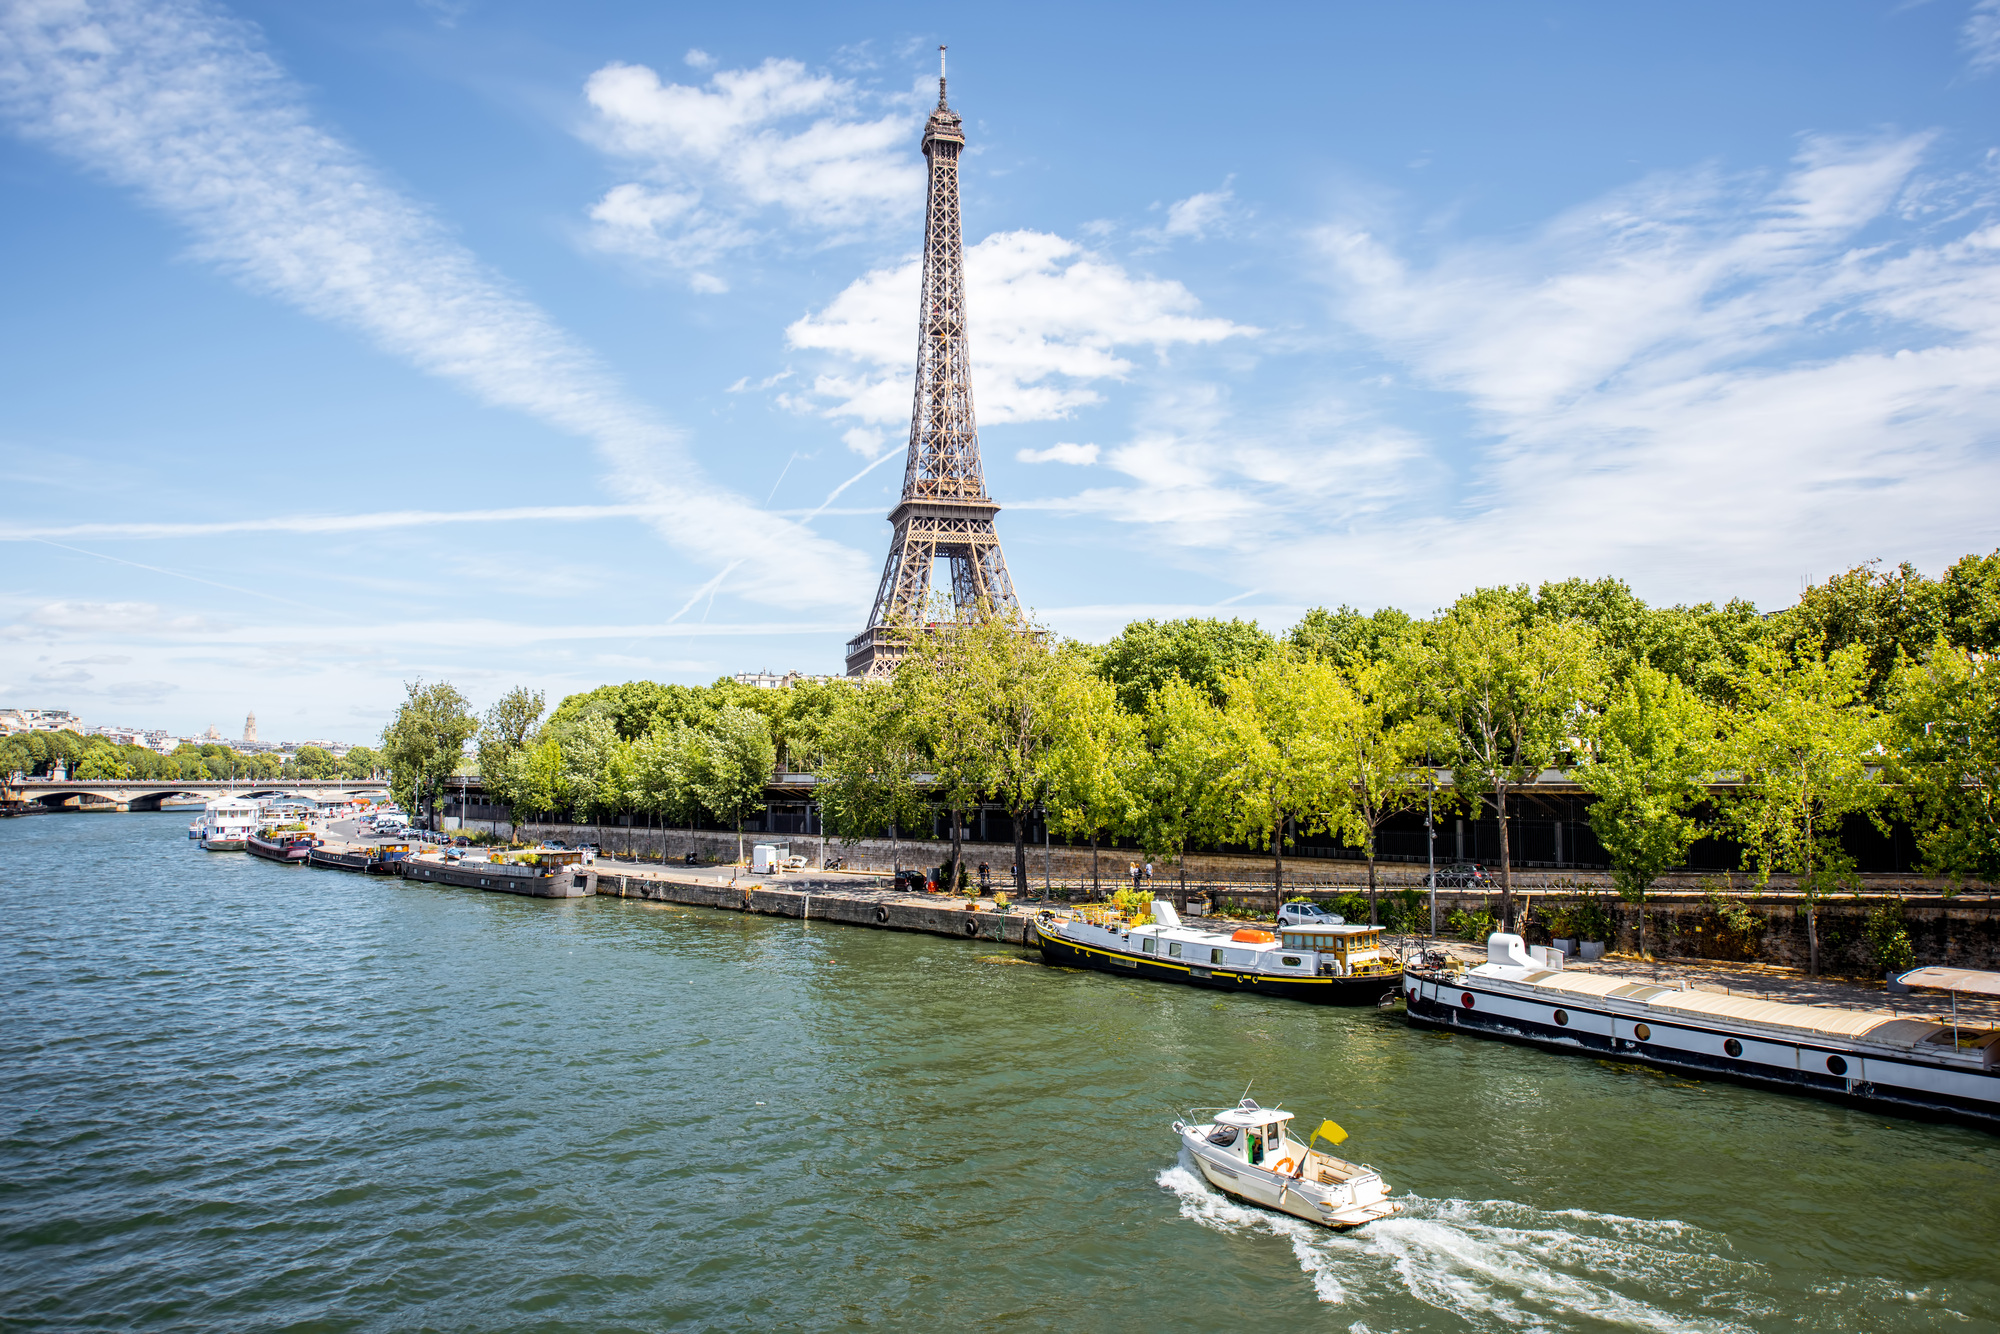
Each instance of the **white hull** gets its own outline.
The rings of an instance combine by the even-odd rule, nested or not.
[[[1386,1198],[1386,1187],[1378,1174],[1366,1170],[1347,1180],[1328,1184],[1295,1178],[1290,1174],[1259,1168],[1209,1144],[1201,1133],[1204,1127],[1180,1126],[1182,1144],[1209,1184],[1226,1194],[1246,1202],[1334,1228],[1356,1227],[1398,1213],[1403,1206]],[[1322,1155],[1312,1155],[1315,1162],[1328,1161]]]

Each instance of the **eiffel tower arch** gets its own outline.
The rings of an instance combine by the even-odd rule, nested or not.
[[[929,599],[935,562],[948,562],[953,609],[961,616],[982,607],[1003,614],[1019,607],[993,518],[1001,507],[985,493],[968,357],[958,165],[965,142],[960,117],[947,105],[941,46],[940,101],[926,124],[921,148],[929,164],[916,374],[905,476],[900,502],[887,517],[895,528],[867,627],[847,644],[846,663],[849,677],[880,676],[892,671],[901,652],[897,626],[917,623]]]

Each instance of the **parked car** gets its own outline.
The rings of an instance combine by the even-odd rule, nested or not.
[[[541,846],[546,849],[555,850],[565,850],[569,847],[565,841],[558,839],[548,839],[543,841]]]
[[[1310,903],[1289,903],[1282,906],[1278,915],[1278,923],[1281,927],[1338,926],[1344,924],[1344,917],[1329,912],[1318,905]]]
[[[1428,887],[1459,887],[1490,888],[1494,883],[1479,865],[1467,862],[1459,862],[1440,867],[1431,875],[1427,875],[1423,883]]]
[[[811,859],[804,855],[794,854],[783,859],[782,864],[785,869],[796,870],[809,868]]]

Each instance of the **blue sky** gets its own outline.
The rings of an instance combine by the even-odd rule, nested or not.
[[[0,705],[71,708],[91,721],[236,731],[253,708],[265,737],[372,738],[409,679],[451,678],[480,706],[521,682],[560,693],[627,678],[702,681],[742,668],[836,672],[880,574],[907,420],[923,169],[917,146],[942,40],[970,144],[963,182],[976,391],[989,484],[1017,588],[1056,631],[1098,640],[1135,616],[1234,613],[1280,628],[1317,603],[1432,609],[1477,584],[1616,574],[1650,599],[1790,601],[1802,583],[1874,557],[1927,568],[2000,545],[2000,116],[2000,4],[1057,6],[963,7],[943,31],[917,6],[742,7],[361,0],[335,5],[0,0],[0,458],[8,482],[0,602]]]

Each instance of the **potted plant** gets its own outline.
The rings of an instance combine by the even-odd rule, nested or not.
[[[1576,914],[1576,927],[1579,938],[1580,956],[1584,962],[1592,962],[1602,958],[1606,950],[1606,939],[1612,927],[1610,915],[1599,901],[1592,900],[1579,905]]]

